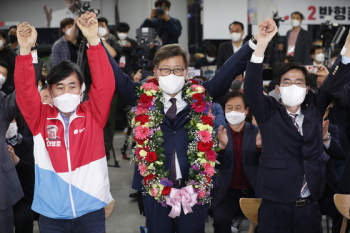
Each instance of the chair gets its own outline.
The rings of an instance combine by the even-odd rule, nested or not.
[[[253,233],[255,227],[257,223],[258,225],[258,210],[260,206],[262,199],[258,198],[240,198],[240,207],[243,213],[246,217],[246,218],[250,220],[249,233]]]
[[[114,209],[115,205],[115,200],[113,199],[108,205],[103,208],[105,208],[105,212],[106,220],[110,217]]]
[[[344,216],[340,233],[345,233],[347,225],[348,219],[350,219],[350,195],[339,194],[335,194],[334,197],[334,199],[335,205],[339,212]]]

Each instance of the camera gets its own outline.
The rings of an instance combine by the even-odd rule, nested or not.
[[[165,8],[163,7],[158,7],[157,9],[156,7],[157,16],[163,16],[165,13]]]
[[[154,28],[140,28],[136,30],[136,35],[138,46],[135,50],[135,54],[138,58],[138,63],[139,67],[143,68],[153,66],[153,62],[149,59],[150,51],[150,44],[155,41],[154,40],[156,35],[155,30]]]
[[[327,17],[326,15],[326,22],[321,24],[321,29],[322,47],[325,48],[329,48],[331,45],[332,40],[333,36],[333,34],[332,30],[333,26],[330,22],[330,17]]]
[[[79,14],[81,15],[85,13],[86,12],[91,12],[96,14],[97,17],[100,13],[100,10],[98,9],[93,9],[90,5],[91,0],[84,0],[86,1],[81,1],[81,8],[79,9],[78,2],[75,3],[77,8],[78,8],[79,10]]]

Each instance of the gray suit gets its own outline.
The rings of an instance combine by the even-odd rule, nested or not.
[[[14,92],[7,96],[2,92],[0,91],[0,158],[0,232],[13,232],[14,227],[13,223],[13,219],[12,206],[20,200],[24,196],[21,185],[19,181],[15,166],[9,154],[7,147],[5,135],[10,123],[20,112],[16,102],[16,93]]]

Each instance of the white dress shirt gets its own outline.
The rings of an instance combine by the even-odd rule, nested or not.
[[[235,43],[232,43],[233,47],[233,52],[236,53],[242,46],[243,40],[240,45],[238,46],[240,47],[237,47],[233,44]]]
[[[177,110],[176,114],[177,114],[185,108],[188,104],[187,102],[183,100],[182,95],[182,91],[181,91],[173,98],[176,98],[176,103]],[[163,99],[164,109],[164,113],[166,113],[172,105],[173,104],[169,101],[172,97],[167,94],[163,91],[162,93],[164,100]],[[178,160],[176,150],[175,153],[175,159],[176,175],[176,179],[181,179],[182,177],[182,175]]]

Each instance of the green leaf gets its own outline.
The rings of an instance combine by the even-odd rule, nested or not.
[[[157,143],[163,144],[164,143],[164,139],[161,137],[157,137],[156,140]]]
[[[194,140],[194,138],[189,131],[187,134],[189,140]]]
[[[162,137],[163,135],[162,131],[160,130],[158,131],[156,131],[155,135],[159,137]]]
[[[216,177],[220,176],[219,172],[215,173],[214,172],[214,176],[218,176]]]
[[[166,171],[163,173],[164,177],[168,177],[170,172],[168,171]]]
[[[192,126],[190,125],[192,124],[188,123],[184,125],[185,128],[189,130],[190,130]]]
[[[219,152],[221,150],[218,146],[216,149],[215,147],[215,152]]]
[[[156,102],[156,105],[157,109],[161,109],[164,108],[164,104],[161,102]]]
[[[215,162],[216,165],[220,165],[221,164],[217,159]]]
[[[165,149],[162,147],[160,147],[155,150],[157,151],[155,151],[158,156],[165,152]]]
[[[160,154],[159,156],[158,154],[158,158],[164,162],[166,161],[166,156],[164,154]],[[163,164],[162,166],[164,166]]]
[[[195,176],[195,170],[191,167],[189,170],[189,176],[191,177]]]

